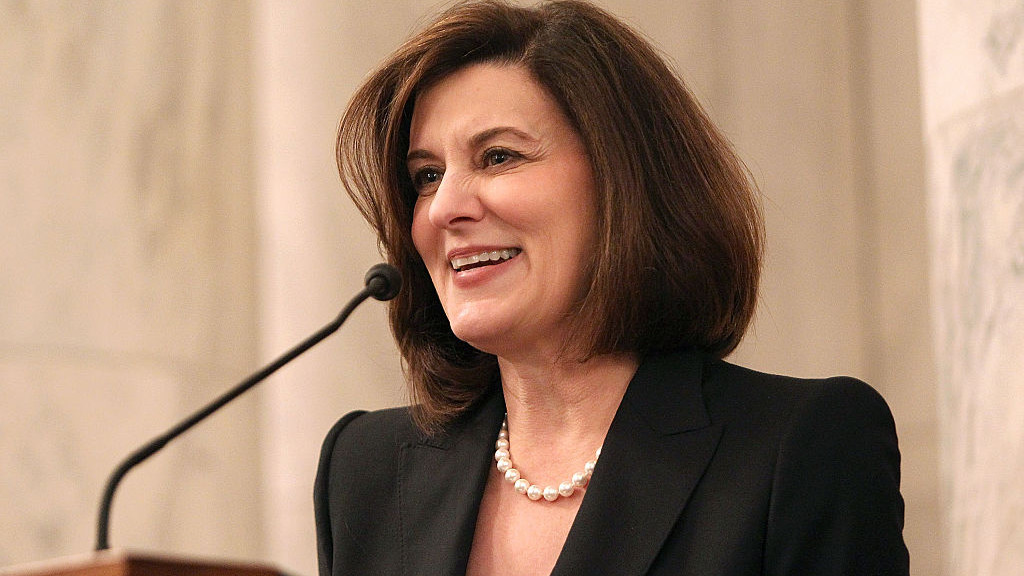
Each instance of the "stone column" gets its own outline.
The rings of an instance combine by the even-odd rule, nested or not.
[[[324,0],[263,0],[254,4],[254,66],[259,228],[260,356],[267,362],[334,318],[348,299],[364,286],[363,277],[368,267],[379,261],[375,240],[344,191],[334,163],[335,132],[343,109],[357,84],[407,34],[416,15],[401,2],[375,2]],[[261,413],[262,469],[266,490],[263,501],[266,535],[265,555],[283,570],[299,574],[316,573],[316,552],[312,500],[312,488],[321,441],[333,423],[347,411],[398,405],[404,397],[404,381],[382,303],[371,299],[354,312],[343,329],[265,383]]]

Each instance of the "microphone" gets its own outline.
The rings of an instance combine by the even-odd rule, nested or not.
[[[113,471],[106,483],[99,509],[95,551],[109,550],[109,519],[114,494],[119,483],[130,470],[160,450],[169,442],[182,434],[212,414],[339,329],[353,310],[370,296],[381,301],[393,299],[401,289],[402,279],[398,270],[389,264],[380,263],[371,267],[365,277],[365,287],[352,298],[333,321],[269,364],[247,378],[206,406],[193,414],[163,434],[148,442],[132,453]]]
[[[401,288],[402,280],[400,273],[396,268],[388,264],[380,263],[371,267],[365,276],[364,281],[366,286],[370,291],[370,295],[376,299],[382,301],[387,301],[392,299],[397,296]]]

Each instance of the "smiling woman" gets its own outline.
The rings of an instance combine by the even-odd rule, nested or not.
[[[452,7],[393,54],[356,94],[340,124],[338,161],[346,188],[378,234],[384,254],[404,274],[407,287],[390,308],[391,325],[405,361],[413,404],[408,408],[346,415],[331,431],[324,444],[315,492],[321,573],[328,574],[907,574],[898,448],[887,404],[867,385],[854,379],[800,380],[748,371],[721,360],[738,345],[755,310],[762,252],[762,223],[757,195],[741,163],[684,85],[637,33],[589,3],[565,0],[525,9],[506,2],[467,2]]]

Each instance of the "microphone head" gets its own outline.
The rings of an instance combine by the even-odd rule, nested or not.
[[[380,263],[371,267],[368,271],[365,277],[365,282],[366,286],[370,291],[370,295],[376,299],[382,301],[392,300],[400,291],[402,283],[402,277],[398,270],[394,267],[385,263]]]

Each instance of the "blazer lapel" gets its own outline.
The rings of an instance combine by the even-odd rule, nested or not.
[[[678,518],[714,453],[721,434],[721,428],[711,424],[702,399],[701,382],[701,355],[690,353],[645,359],[633,379],[610,427],[597,467],[552,575],[561,576],[590,573],[603,573],[627,576],[646,573]]]
[[[403,444],[400,457],[399,490],[403,574],[458,575],[465,574],[480,504],[492,460],[493,446],[504,412],[504,402],[500,391],[492,391],[478,409],[470,410],[466,419],[455,425],[451,433],[439,437],[419,438]]]

